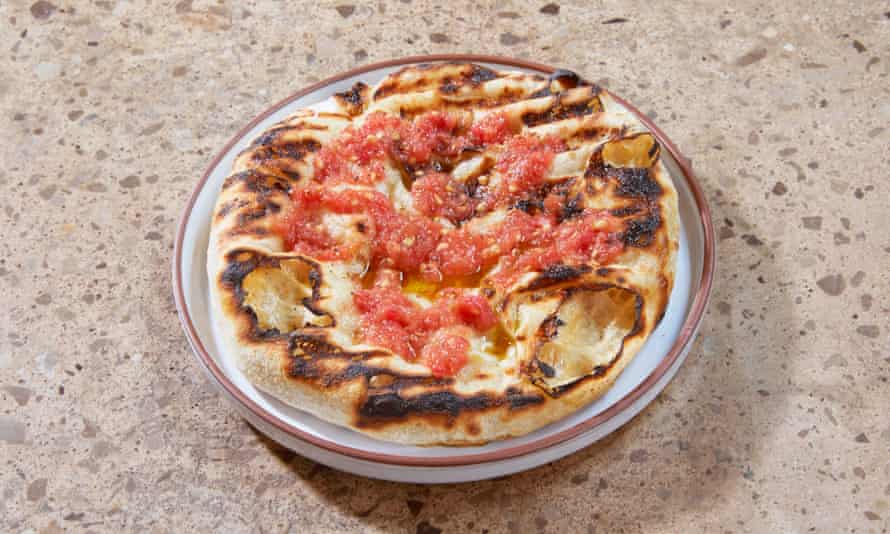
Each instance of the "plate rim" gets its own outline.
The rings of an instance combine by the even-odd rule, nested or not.
[[[433,62],[469,62],[497,64],[550,74],[559,68],[532,61],[495,55],[461,54],[436,54],[410,56],[362,65],[334,75],[297,91],[267,108],[239,130],[216,154],[195,186],[179,219],[172,258],[173,293],[179,319],[193,352],[206,371],[230,397],[259,418],[289,436],[335,453],[358,459],[397,466],[416,467],[457,467],[498,461],[521,456],[557,445],[591,430],[618,415],[657,383],[671,367],[691,341],[703,317],[710,297],[715,267],[715,239],[710,209],[703,191],[694,175],[690,162],[660,128],[634,106],[610,91],[611,95],[641,121],[676,161],[695,201],[704,235],[702,271],[698,288],[680,332],[667,354],[651,373],[632,390],[606,409],[566,429],[531,442],[499,450],[469,455],[419,457],[396,454],[370,452],[305,432],[270,413],[251,399],[229,379],[204,347],[192,322],[186,302],[181,268],[184,238],[194,206],[210,175],[229,151],[255,126],[293,101],[344,79],[386,68]]]

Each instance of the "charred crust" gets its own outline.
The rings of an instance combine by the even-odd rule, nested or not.
[[[538,367],[544,375],[545,377],[550,378],[556,376],[556,372],[554,368],[548,364],[544,362],[539,360],[535,360],[535,362]]]
[[[300,140],[292,141],[276,144],[265,144],[255,147],[250,153],[250,160],[255,163],[262,163],[272,160],[288,159],[297,160],[303,159],[307,154],[315,152],[321,148],[321,143],[313,139],[304,139]]]
[[[216,215],[218,219],[225,217],[234,210],[237,210],[237,227],[232,230],[234,234],[242,233],[245,226],[256,220],[261,219],[270,214],[278,214],[283,206],[269,197],[273,195],[286,196],[289,187],[286,179],[252,170],[247,170],[235,174],[226,179],[223,188],[231,188],[235,183],[240,183],[242,191],[256,195],[251,199],[237,198],[222,205],[218,210]],[[262,233],[267,229],[260,227],[250,228],[250,232],[257,234]]]
[[[583,83],[581,77],[573,71],[565,69],[556,69],[548,78],[549,85],[552,85],[554,82],[560,85],[562,89],[567,89],[574,88]]]
[[[610,178],[615,178],[619,182],[615,192],[620,196],[634,198],[639,198],[654,199],[659,197],[664,193],[657,181],[653,180],[648,169],[644,168],[616,168],[606,165],[606,175]]]
[[[403,73],[410,70],[421,71],[428,71],[441,67],[457,66],[461,68],[452,74],[438,81],[438,90],[444,94],[454,94],[463,86],[468,85],[476,88],[483,83],[502,76],[493,70],[476,64],[444,63],[443,64],[424,64],[406,68],[397,73],[377,88],[373,95],[374,100],[382,99],[395,94],[410,92],[427,86],[431,88],[436,86],[431,84],[436,78],[435,74],[420,76],[416,79],[409,82],[401,78]]]
[[[638,248],[647,247],[653,242],[656,233],[662,222],[661,216],[657,206],[653,206],[645,217],[626,220],[623,238],[625,245]]]
[[[659,152],[660,150],[660,144],[657,142],[653,142],[653,143],[649,150],[647,154],[650,158],[654,159]]]
[[[574,177],[569,177],[558,181],[550,181],[533,191],[529,192],[528,196],[520,199],[510,206],[511,209],[517,209],[529,214],[535,214],[544,211],[544,199],[551,194],[558,195],[568,198],[569,191],[574,183]],[[583,206],[581,206],[582,199],[579,196],[569,201],[574,203],[568,208],[571,212],[577,208],[583,211]],[[477,196],[474,191],[470,196]],[[575,216],[574,212],[571,216]]]
[[[513,410],[518,410],[530,406],[540,404],[544,402],[544,398],[540,396],[527,394],[516,388],[511,387],[506,390],[506,400],[509,406]]]
[[[359,409],[359,414],[362,419],[403,419],[410,415],[417,414],[437,414],[455,417],[463,410],[477,410],[488,408],[492,402],[492,398],[484,394],[477,395],[470,397],[464,397],[450,391],[438,391],[418,395],[413,397],[404,397],[398,392],[390,392],[369,396]]]
[[[237,224],[243,227],[254,221],[264,218],[269,212],[268,206],[265,204],[259,204],[259,205],[239,211],[237,217]]]
[[[536,276],[526,287],[527,290],[535,290],[577,279],[592,270],[591,266],[583,265],[573,266],[562,264],[557,264],[547,268]]]
[[[617,137],[621,129],[620,128],[604,126],[596,124],[585,124],[564,140],[567,142],[574,140],[589,141],[595,139],[605,139]]]
[[[321,335],[296,331],[290,335],[288,349],[294,360],[305,360],[304,356],[314,360],[327,359],[363,360],[385,354],[380,350],[362,351],[347,351],[325,339]],[[365,375],[374,374],[374,370],[368,369]],[[353,370],[353,374],[357,371]]]
[[[252,226],[240,224],[231,229],[228,233],[229,237],[234,237],[242,235],[249,235],[253,237],[256,237],[268,235],[271,231],[261,226]]]
[[[498,73],[491,69],[479,65],[473,64],[470,71],[468,78],[471,84],[477,86],[484,82],[492,80],[499,77]]]
[[[333,96],[346,108],[349,115],[354,116],[361,114],[364,110],[365,105],[364,96],[368,90],[368,86],[364,83],[360,81],[354,84],[349,90],[339,93],[337,93]]]
[[[254,169],[244,170],[227,177],[222,186],[224,190],[240,183],[245,191],[266,195],[276,192],[287,192],[289,187],[289,183],[281,177],[261,172]]]
[[[440,86],[439,91],[444,94],[452,94],[456,93],[459,89],[460,85],[456,83],[452,80],[447,77]]]
[[[639,213],[645,209],[635,205],[632,205],[614,209],[610,211],[610,214],[615,217],[624,217],[635,214]]]
[[[221,205],[217,211],[216,216],[218,219],[222,219],[229,215],[233,210],[237,210],[249,205],[249,201],[242,199],[237,198],[230,201],[226,202]]]
[[[241,285],[244,278],[251,272],[259,266],[260,260],[257,255],[250,251],[240,250],[235,250],[226,255],[227,266],[220,275],[220,281],[223,287],[235,292],[235,296],[239,299],[239,305],[243,294]]]
[[[288,126],[277,126],[265,131],[250,143],[249,148],[254,148],[272,144],[286,131],[292,129]]]
[[[594,93],[599,93],[599,88],[582,79],[578,74],[570,70],[564,69],[557,69],[548,76],[546,86],[532,94],[530,98],[538,98],[548,96],[556,92],[581,86],[590,86],[594,87]],[[558,87],[556,91],[552,90],[554,86]]]
[[[594,95],[582,101],[566,104],[562,102],[562,97],[563,93],[557,93],[554,98],[554,102],[548,109],[538,112],[530,111],[522,114],[520,118],[525,125],[529,127],[592,114],[602,110],[602,105],[598,97]]]
[[[650,200],[658,199],[664,192],[658,182],[652,178],[650,171],[646,168],[613,167],[605,163],[600,149],[592,154],[585,170],[585,177],[606,180],[613,180],[617,183],[615,191],[618,196],[629,198],[640,198]]]
[[[411,397],[403,396],[397,391],[391,391],[381,394],[369,395],[359,408],[357,426],[366,427],[391,421],[403,421],[413,416],[444,416],[448,426],[462,413],[471,412],[480,412],[505,406],[514,410],[542,403],[544,399],[540,396],[525,394],[514,388],[509,388],[503,396],[492,395],[484,392],[466,396],[446,390],[424,393]]]

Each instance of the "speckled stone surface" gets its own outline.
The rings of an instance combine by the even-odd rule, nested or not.
[[[734,2],[603,2],[305,2],[0,0],[0,294],[0,530],[7,532],[113,531],[330,532],[338,531],[475,532],[886,532],[890,527],[890,233],[890,75],[890,6],[884,2]],[[502,54],[573,68],[631,100],[658,122],[692,160],[712,206],[718,237],[718,267],[712,304],[690,357],[669,388],[636,419],[606,440],[563,460],[505,479],[454,486],[423,486],[378,482],[333,471],[283,450],[252,430],[207,384],[181,333],[171,294],[170,258],[178,214],[212,156],[251,117],[298,88],[356,65],[405,55],[451,51]]]

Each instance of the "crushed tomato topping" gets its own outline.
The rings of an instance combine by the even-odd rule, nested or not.
[[[357,126],[350,126],[314,155],[315,182],[291,190],[291,202],[275,229],[288,249],[325,261],[350,261],[362,250],[370,250],[370,269],[377,275],[371,287],[354,292],[353,301],[361,316],[360,339],[429,366],[434,376],[452,376],[467,364],[471,334],[491,332],[498,320],[487,299],[462,288],[446,287],[456,280],[473,280],[494,269],[486,279],[497,289],[506,289],[525,273],[539,271],[558,264],[611,263],[623,250],[623,222],[605,211],[584,208],[561,192],[540,193],[555,155],[567,148],[559,137],[517,133],[505,113],[490,113],[474,124],[447,112],[429,112],[407,119],[376,111]],[[494,168],[501,178],[493,185],[463,183],[438,170],[443,162],[453,162],[467,148],[474,150],[489,145],[499,145]],[[414,211],[398,210],[386,195],[369,187],[350,190],[337,184],[371,186],[384,180],[387,163],[416,170],[410,189]],[[365,240],[347,243],[331,234],[325,224],[325,214],[356,215]],[[533,203],[535,209],[508,209],[504,220],[484,231],[474,231],[461,223],[494,208]],[[402,286],[406,276],[434,285],[436,300],[427,308],[408,298]]]
[[[543,138],[533,135],[523,135],[510,138],[505,144],[504,151],[499,157],[495,167],[504,177],[496,193],[499,200],[517,199],[542,185],[546,177],[546,173],[552,162],[556,153],[565,149],[565,144],[561,139],[555,136],[548,136]]]
[[[362,315],[361,336],[364,341],[387,348],[409,360],[418,360],[436,365],[429,365],[436,376],[452,376],[466,363],[469,344],[465,336],[472,330],[483,333],[491,329],[498,321],[486,298],[452,288],[441,292],[438,300],[429,308],[422,308],[406,297],[391,275],[383,278],[378,273],[378,280],[374,288],[359,290],[354,295],[354,303]]]
[[[486,145],[502,143],[510,136],[514,133],[509,119],[505,113],[501,112],[497,112],[488,114],[479,121],[473,124],[470,129],[470,139],[472,143],[479,145]]]

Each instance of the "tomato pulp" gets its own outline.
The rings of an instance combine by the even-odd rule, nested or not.
[[[362,319],[359,334],[362,341],[384,347],[410,360],[426,364],[436,376],[452,376],[468,363],[469,336],[491,332],[499,321],[486,298],[449,285],[456,280],[476,280],[495,268],[488,280],[497,288],[507,288],[524,273],[544,270],[554,265],[590,262],[609,263],[622,251],[621,222],[604,211],[574,207],[564,194],[541,192],[555,155],[567,148],[559,137],[517,133],[505,113],[490,113],[472,125],[464,117],[436,111],[406,119],[381,112],[371,113],[361,125],[346,127],[336,139],[318,151],[314,157],[315,180],[291,190],[291,203],[277,229],[288,249],[325,261],[352,261],[360,249],[370,250],[370,267],[376,278],[371,286],[354,292],[353,299]],[[455,161],[465,149],[477,150],[497,144],[495,168],[500,179],[493,185],[472,187],[439,170],[442,161]],[[385,179],[387,164],[413,170],[411,188],[413,210],[398,210],[386,195],[370,187]],[[325,227],[325,214],[354,215],[360,223],[363,242],[343,243]],[[473,230],[462,223],[483,212],[508,206],[504,220],[486,230]],[[405,278],[433,284],[424,296],[436,298],[430,306],[424,308],[407,296],[402,285]],[[537,195],[539,209],[527,212],[513,208]],[[366,187],[357,189],[340,187],[340,183]]]

